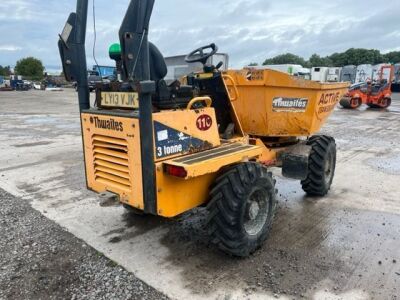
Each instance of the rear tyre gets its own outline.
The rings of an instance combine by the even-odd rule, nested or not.
[[[308,177],[301,182],[303,190],[310,196],[325,196],[330,190],[334,177],[336,165],[336,144],[334,138],[327,136],[313,136],[308,140],[307,145],[311,145],[312,149],[309,158]]]
[[[235,166],[229,169],[221,176],[217,179],[214,187],[210,193],[211,200],[208,206],[209,212],[208,226],[210,235],[213,243],[217,245],[222,251],[234,256],[245,257],[250,255],[260,247],[267,238],[272,225],[277,203],[276,198],[275,181],[265,167],[258,163],[252,162],[247,162]]]

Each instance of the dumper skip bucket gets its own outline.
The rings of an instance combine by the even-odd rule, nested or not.
[[[246,69],[238,71],[227,71],[223,76],[244,131],[250,135],[265,137],[309,136],[319,131],[342,97],[348,90],[349,83],[320,83],[289,75],[281,72],[270,70],[257,70]]]

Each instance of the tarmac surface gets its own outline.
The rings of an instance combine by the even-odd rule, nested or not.
[[[337,108],[322,131],[335,137],[338,145],[338,164],[333,187],[327,198],[319,199],[305,197],[299,182],[282,178],[277,170],[273,170],[277,178],[279,207],[271,234],[264,247],[248,259],[239,259],[228,257],[211,246],[204,228],[206,212],[200,209],[173,220],[167,220],[156,217],[143,217],[130,215],[120,206],[111,204],[107,207],[101,207],[99,197],[86,190],[83,165],[79,118],[76,92],[70,90],[62,92],[0,92],[0,187],[13,195],[29,202],[36,210],[126,269],[152,287],[174,299],[266,299],[270,298],[291,299],[295,298],[322,299],[400,299],[400,150],[398,143],[400,136],[400,94],[394,95],[394,104],[387,110],[373,110],[363,107],[358,110],[350,111]]]

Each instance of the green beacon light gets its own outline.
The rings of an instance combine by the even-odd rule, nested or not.
[[[117,80],[120,81],[121,81],[122,63],[121,51],[121,47],[119,43],[113,43],[109,48],[109,57],[116,62],[116,70]]]
[[[114,43],[116,44],[112,44],[109,48],[109,54],[110,58],[116,61],[120,61],[121,59],[121,47],[119,43]]]

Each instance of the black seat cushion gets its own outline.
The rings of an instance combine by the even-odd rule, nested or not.
[[[194,91],[192,86],[186,85],[181,85],[179,81],[175,81],[168,85],[166,83],[164,80],[159,80],[157,84],[157,93],[153,97],[153,105],[160,109],[172,109],[185,108],[194,96]]]
[[[150,74],[151,80],[156,81],[158,81],[162,79],[167,75],[168,71],[166,63],[163,56],[159,50],[154,44],[150,42],[149,45],[149,50],[150,70]]]
[[[160,109],[170,109],[185,108],[193,97],[193,87],[189,85],[181,85],[179,81],[176,80],[169,84],[166,83],[164,79],[168,72],[167,66],[163,56],[157,47],[153,44],[149,42],[150,77],[152,81],[156,81],[156,93],[153,97],[153,105]]]

